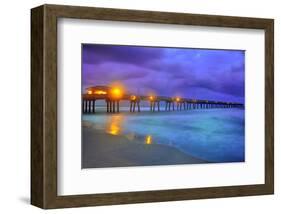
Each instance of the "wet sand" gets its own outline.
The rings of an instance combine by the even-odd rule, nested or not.
[[[82,168],[90,168],[113,167],[141,166],[162,165],[187,164],[207,163],[206,161],[195,158],[182,152],[175,148],[168,146],[169,145],[151,144],[147,145],[142,142],[135,142],[136,140],[132,142],[124,136],[120,135],[112,135],[95,129],[91,124],[87,122],[83,122],[82,133]]]

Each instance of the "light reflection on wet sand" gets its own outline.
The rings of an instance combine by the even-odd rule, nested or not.
[[[121,115],[115,115],[109,118],[108,119],[106,123],[106,131],[108,134],[115,135],[120,135],[122,131],[122,125],[124,121],[124,117],[120,114]]]
[[[124,129],[123,124],[124,126],[124,115],[120,114],[116,115],[114,115],[108,118],[108,119],[106,122],[106,133],[113,135],[119,135],[123,134]],[[144,138],[144,143],[148,145],[153,143],[152,136],[150,135],[146,135]],[[136,134],[131,132],[132,133],[125,134],[125,137],[131,141],[135,140],[136,138]]]
[[[150,144],[152,144],[152,136],[151,135],[147,135],[145,139],[145,143],[149,145]]]

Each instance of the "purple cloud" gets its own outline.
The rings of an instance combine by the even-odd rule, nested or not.
[[[116,81],[120,82],[132,93],[140,92],[141,93],[148,93],[152,91],[160,95],[167,96],[171,96],[180,95],[189,98],[229,101],[244,102],[244,80],[245,70],[244,66],[245,54],[244,50],[219,50],[207,49],[173,48],[143,47],[133,46],[101,45],[93,44],[83,44],[82,49],[82,79],[83,89],[90,86],[97,85],[107,85]]]

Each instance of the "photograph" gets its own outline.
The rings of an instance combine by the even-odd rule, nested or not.
[[[116,205],[163,202],[188,200],[224,198],[251,196],[274,194],[274,135],[274,40],[276,20],[270,17],[278,19],[277,6],[272,4],[277,13],[259,14],[252,6],[249,14],[242,13],[241,7],[227,11],[229,2],[224,6],[211,4],[210,8],[224,7],[224,14],[201,8],[174,9],[172,1],[170,7],[160,9],[157,2],[151,9],[132,7],[103,5],[64,5],[45,4],[37,6],[33,5],[30,11],[30,29],[22,28],[28,31],[30,47],[24,55],[24,59],[30,54],[29,66],[19,66],[23,68],[30,67],[29,84],[30,99],[24,99],[30,107],[30,131],[26,132],[30,141],[26,158],[30,170],[21,170],[31,175],[23,177],[30,183],[24,186],[29,192],[31,204],[42,209],[72,208]],[[12,99],[13,107],[22,107],[11,93],[4,93]],[[18,48],[10,48],[13,43],[7,42],[12,57]],[[4,91],[11,87],[10,81],[18,78],[4,78],[8,84]],[[7,171],[19,171],[7,164]],[[250,203],[247,210],[251,211],[254,203]],[[241,212],[245,212],[245,206],[241,206]],[[5,159],[16,156],[9,154]],[[27,114],[21,114],[26,121]],[[26,47],[27,42],[19,42]],[[22,84],[12,84],[17,87]]]
[[[245,162],[245,111],[244,107],[245,99],[245,50],[231,50],[167,47],[155,47],[101,44],[82,44],[82,91],[81,95],[82,121],[82,168],[93,168],[166,165]]]

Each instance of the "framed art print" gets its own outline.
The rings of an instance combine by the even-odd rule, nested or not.
[[[43,208],[56,208],[179,200],[274,194],[274,185],[273,113],[274,108],[273,93],[273,55],[274,51],[273,34],[273,20],[269,19],[188,14],[54,5],[44,5],[31,10],[31,72],[32,102],[31,120],[32,124],[31,161],[31,204]]]

